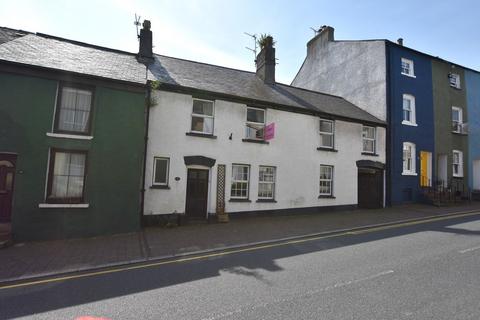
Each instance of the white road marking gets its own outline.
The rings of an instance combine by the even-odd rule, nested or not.
[[[308,291],[303,294],[285,298],[280,299],[276,299],[270,302],[267,302],[255,305],[241,307],[234,310],[223,313],[217,314],[207,318],[203,318],[202,320],[215,320],[233,316],[247,311],[252,311],[256,309],[268,307],[270,305],[279,304],[291,301],[302,299],[319,293],[338,288],[341,288],[349,285],[356,284],[361,282],[370,280],[390,274],[395,272],[392,270],[387,270],[373,275],[362,278],[357,279],[344,282],[340,282],[333,285],[314,290]]]
[[[458,251],[463,254],[464,253],[471,252],[477,250],[479,250],[480,248],[480,246],[475,247],[462,250]]]

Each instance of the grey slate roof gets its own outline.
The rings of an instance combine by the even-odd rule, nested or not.
[[[247,98],[290,107],[303,111],[311,111],[315,113],[327,114],[381,124],[385,123],[344,99],[340,97],[290,86],[278,83],[274,85],[267,85],[252,72],[244,71],[164,56],[156,55],[154,64],[150,65],[149,69],[155,80],[170,84],[240,97]]]
[[[29,32],[4,27],[0,27],[0,44],[10,41],[23,36],[29,33]]]
[[[295,110],[325,114],[367,122],[381,124],[385,123],[340,97],[329,95],[281,84],[267,85],[252,72],[239,70],[186,60],[159,55],[155,55],[155,62],[149,66],[148,72],[144,65],[138,62],[134,54],[40,34],[28,34],[0,44],[0,60],[64,71],[140,84],[146,84],[146,78],[181,87],[217,93],[264,102],[266,104],[285,106]]]

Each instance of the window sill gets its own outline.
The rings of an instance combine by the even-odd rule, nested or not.
[[[452,130],[452,134],[466,136],[468,135],[468,133],[453,131]]]
[[[326,199],[336,199],[336,197],[331,195],[320,195],[319,194],[318,199],[323,199],[321,198]]]
[[[89,204],[87,203],[70,204],[66,204],[48,203],[41,203],[37,206],[40,208],[89,208]]]
[[[412,126],[417,127],[418,125],[418,124],[407,121],[402,121],[402,125]]]
[[[317,150],[322,151],[334,152],[338,152],[339,151],[333,148],[323,147],[318,147]]]
[[[459,87],[458,87],[450,85],[450,87],[457,90],[461,90],[463,88]]]
[[[255,201],[258,203],[277,203],[277,201],[273,199],[259,199]]]
[[[150,189],[169,189],[171,188],[167,185],[154,185],[150,186]]]
[[[402,175],[407,176],[417,176],[417,173],[409,172],[402,172]]]
[[[228,200],[230,201],[228,202],[245,202],[249,203],[252,201],[248,199],[238,199],[232,198]]]
[[[378,157],[379,155],[380,154],[366,152],[362,152],[361,154],[367,156],[373,156]]]
[[[465,177],[462,175],[452,175],[452,179],[453,178],[461,179]]]
[[[75,139],[82,140],[92,140],[93,138],[93,136],[82,135],[68,134],[54,133],[48,132],[47,131],[46,136],[57,138]]]
[[[269,144],[269,142],[264,140],[250,139],[242,139],[243,142],[257,143],[260,144]]]
[[[193,132],[186,132],[186,135],[189,136],[201,137],[206,138],[213,139],[217,139],[217,136],[216,136],[212,134],[201,133]]]
[[[414,75],[404,73],[400,73],[403,75],[411,78],[416,78],[416,76]]]

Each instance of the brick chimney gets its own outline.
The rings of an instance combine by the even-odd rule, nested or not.
[[[318,31],[318,32],[315,37],[310,40],[307,44],[307,55],[314,54],[317,48],[318,49],[326,46],[328,42],[330,42],[334,41],[334,29],[333,27],[324,25]]]
[[[153,59],[152,39],[151,22],[148,20],[144,20],[143,27],[140,31],[139,40],[139,51],[137,56],[137,60],[142,63],[148,64],[153,62],[154,58]]]
[[[261,79],[267,84],[275,84],[275,63],[276,65],[275,56],[275,49],[273,46],[273,38],[270,36],[266,36],[265,44],[256,58],[256,75]]]

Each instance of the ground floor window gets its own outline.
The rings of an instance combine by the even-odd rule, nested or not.
[[[452,164],[453,168],[453,176],[458,177],[463,177],[463,152],[458,150],[453,150],[453,159]]]
[[[322,196],[332,196],[333,194],[333,166],[325,165],[321,165],[320,167],[320,171],[319,194]]]
[[[79,203],[83,202],[84,196],[84,187],[86,172],[86,165],[87,153],[82,151],[70,151],[51,149],[48,182],[47,198],[46,201],[50,203]]]
[[[258,198],[260,199],[274,199],[275,194],[276,168],[269,166],[259,166],[259,175]]]
[[[403,174],[408,175],[412,175],[416,174],[415,155],[415,144],[408,142],[404,142],[403,145]]]
[[[232,167],[232,173],[231,194],[231,198],[238,199],[248,199],[249,191],[249,174],[250,166],[246,165],[234,164]]]
[[[169,158],[163,157],[154,157],[154,168],[153,181],[153,185],[161,185],[166,186],[168,185],[169,169]]]

